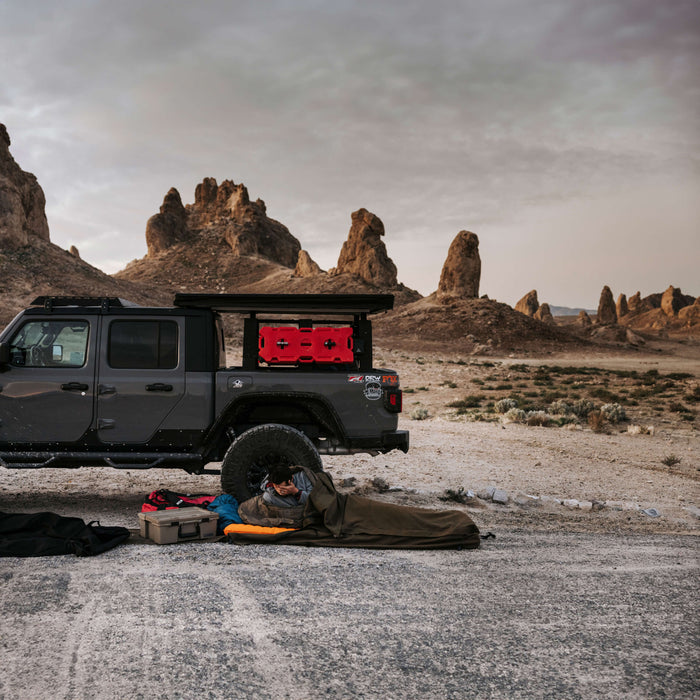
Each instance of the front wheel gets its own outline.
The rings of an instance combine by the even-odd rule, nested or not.
[[[263,487],[263,482],[272,466],[280,464],[291,466],[303,466],[315,471],[321,471],[323,466],[319,453],[306,435],[290,426],[281,424],[264,424],[249,429],[236,438],[227,450],[222,463],[221,479],[222,491],[234,496],[241,502],[261,492]]]

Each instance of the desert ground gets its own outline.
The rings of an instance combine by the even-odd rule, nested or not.
[[[155,546],[133,537],[129,543],[91,560],[68,557],[0,561],[3,663],[0,673],[0,698],[229,697],[293,698],[324,697],[526,698],[533,697],[698,697],[697,613],[700,450],[696,399],[700,366],[693,347],[682,346],[681,352],[533,358],[417,354],[378,347],[375,364],[398,369],[405,393],[400,427],[411,431],[410,452],[323,458],[340,489],[399,503],[466,510],[482,531],[496,534],[475,551],[421,552],[304,549],[258,545],[242,547],[213,543]],[[218,477],[171,470],[122,471],[103,469],[0,470],[0,510],[15,512],[47,510],[134,529],[144,494],[160,486],[183,492],[219,493]],[[513,395],[527,410],[590,398],[596,406],[618,400],[626,419],[590,423],[572,414],[552,414],[548,426],[509,422],[495,408],[496,402]],[[493,488],[506,492],[506,503],[493,502]]]
[[[683,347],[680,354],[561,356],[550,359],[443,356],[377,349],[374,364],[399,370],[405,400],[399,428],[410,430],[411,447],[408,453],[324,457],[324,464],[341,490],[360,492],[382,500],[441,508],[465,508],[481,527],[496,529],[501,525],[532,528],[696,534],[700,528],[700,458],[699,417],[700,363],[694,347]],[[99,468],[71,470],[0,470],[0,505],[6,511],[45,509],[135,528],[142,495],[160,486],[183,492],[219,493],[218,476],[188,474],[179,470],[124,471]],[[595,431],[584,416],[548,414],[549,426],[513,422],[492,407],[501,399],[512,397],[527,409],[545,409],[557,401],[572,405],[589,397],[594,408],[619,400],[627,418],[614,423],[605,420]],[[495,503],[487,496],[489,487],[506,491],[507,503]],[[112,499],[125,501],[123,511],[110,506]]]

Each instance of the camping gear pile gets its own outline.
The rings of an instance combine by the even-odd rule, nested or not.
[[[234,544],[269,543],[308,546],[368,548],[377,549],[472,549],[480,546],[479,528],[466,513],[456,510],[436,510],[379,502],[359,495],[338,493],[329,473],[302,468],[314,486],[304,506],[280,508],[264,503],[261,494],[241,504],[231,495],[180,494],[160,488],[146,496],[139,518],[141,536],[162,544],[199,540],[214,540],[218,534]],[[0,513],[0,556],[37,556],[74,553],[79,556],[97,555],[127,540],[129,529],[116,527],[103,527],[96,523],[86,524],[78,518],[66,518],[52,513],[18,514]]]

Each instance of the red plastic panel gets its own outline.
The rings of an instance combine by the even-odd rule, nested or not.
[[[259,331],[259,355],[266,362],[272,364],[285,364],[296,363],[300,355],[299,339],[298,335],[299,329],[295,327],[261,327]]]
[[[314,357],[316,362],[323,363],[348,363],[353,362],[354,358],[353,347],[352,328],[348,327],[340,328],[318,328],[314,329]]]
[[[259,357],[268,364],[325,363],[349,363],[354,361],[352,331],[351,327],[331,328],[261,327],[259,333]]]

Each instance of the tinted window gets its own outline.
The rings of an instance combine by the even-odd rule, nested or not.
[[[110,367],[125,369],[171,369],[176,367],[178,362],[178,330],[177,323],[170,321],[114,321],[110,326],[109,349],[108,360]]]
[[[10,363],[16,366],[33,367],[82,367],[86,360],[89,326],[88,321],[78,320],[38,320],[25,323],[10,341]]]

